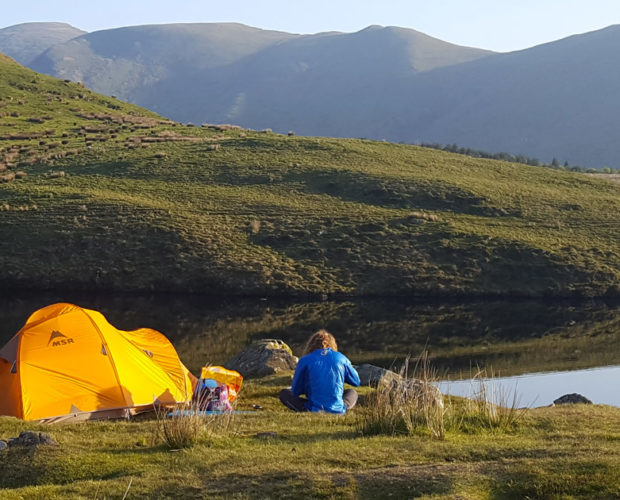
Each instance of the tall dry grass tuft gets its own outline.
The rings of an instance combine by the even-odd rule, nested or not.
[[[497,384],[495,375],[479,369],[471,381],[475,388],[470,398],[444,398],[436,385],[438,381],[437,373],[431,366],[426,352],[415,363],[411,372],[408,359],[399,373],[389,378],[384,377],[377,386],[375,391],[368,395],[364,407],[360,409],[356,424],[357,430],[364,435],[386,434],[390,435],[403,434],[427,434],[436,439],[444,439],[447,431],[473,433],[483,431],[509,431],[516,428],[528,408],[519,408],[519,398],[516,391],[507,391]]]
[[[520,399],[516,390],[510,391],[502,387],[496,382],[497,376],[493,371],[488,372],[478,368],[471,379],[472,386],[471,397],[467,398],[460,407],[460,412],[454,413],[456,426],[464,430],[469,430],[482,428],[506,431],[514,428],[522,418],[527,408],[520,408]]]
[[[200,411],[201,403],[196,401],[189,403],[182,403],[172,407],[156,407],[156,414],[157,422],[155,433],[156,440],[165,443],[170,449],[190,448],[200,441],[212,438],[228,436],[233,432],[234,422],[234,412],[212,413]]]
[[[357,430],[364,435],[385,434],[391,435],[429,433],[434,438],[442,440],[445,436],[444,415],[445,409],[442,395],[435,385],[436,375],[430,365],[427,353],[419,357],[410,372],[410,359],[406,360],[400,371],[395,377],[383,377],[377,385],[376,390],[367,397],[365,407],[360,413],[356,423]]]

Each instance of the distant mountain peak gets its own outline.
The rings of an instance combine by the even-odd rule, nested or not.
[[[0,29],[0,51],[8,55],[17,61],[22,64],[28,65],[40,54],[53,46],[70,40],[87,32],[85,32],[66,23],[58,22],[30,22],[11,26],[6,28]]]

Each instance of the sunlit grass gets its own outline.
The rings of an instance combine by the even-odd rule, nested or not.
[[[3,498],[122,498],[131,481],[128,497],[209,498],[251,497],[307,497],[309,490],[325,497],[366,498],[381,496],[406,497],[423,495],[478,497],[550,497],[567,494],[577,498],[614,498],[620,486],[615,470],[620,462],[619,438],[620,414],[616,408],[593,405],[532,409],[526,410],[517,425],[506,431],[480,428],[475,432],[448,427],[443,440],[433,439],[429,433],[363,436],[356,429],[356,420],[363,413],[371,389],[361,388],[360,406],[344,416],[317,414],[296,414],[283,407],[277,397],[280,388],[289,383],[291,373],[256,381],[248,381],[239,395],[238,409],[250,411],[255,403],[264,409],[237,415],[234,433],[213,438],[201,437],[193,446],[173,451],[156,436],[157,420],[153,418],[133,421],[99,422],[59,426],[43,426],[10,418],[0,418],[0,439],[16,436],[23,430],[49,432],[61,445],[53,449],[39,448],[35,454],[16,448],[0,456],[0,486]]]

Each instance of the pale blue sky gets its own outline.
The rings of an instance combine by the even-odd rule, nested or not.
[[[181,22],[237,22],[260,28],[307,34],[328,31],[354,32],[372,24],[411,28],[452,43],[501,51],[518,50],[579,33],[596,30],[614,24],[620,24],[620,0],[236,0],[107,0],[103,1],[83,0],[18,0],[4,3],[0,12],[0,28],[26,22],[43,21],[62,21],[87,31],[135,25]]]

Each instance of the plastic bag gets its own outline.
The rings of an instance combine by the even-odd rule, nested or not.
[[[233,402],[237,397],[242,385],[243,379],[242,375],[238,372],[233,370],[230,370],[220,366],[203,366],[201,372],[201,379],[211,379],[216,381],[221,384],[226,384],[228,391],[228,401]]]

